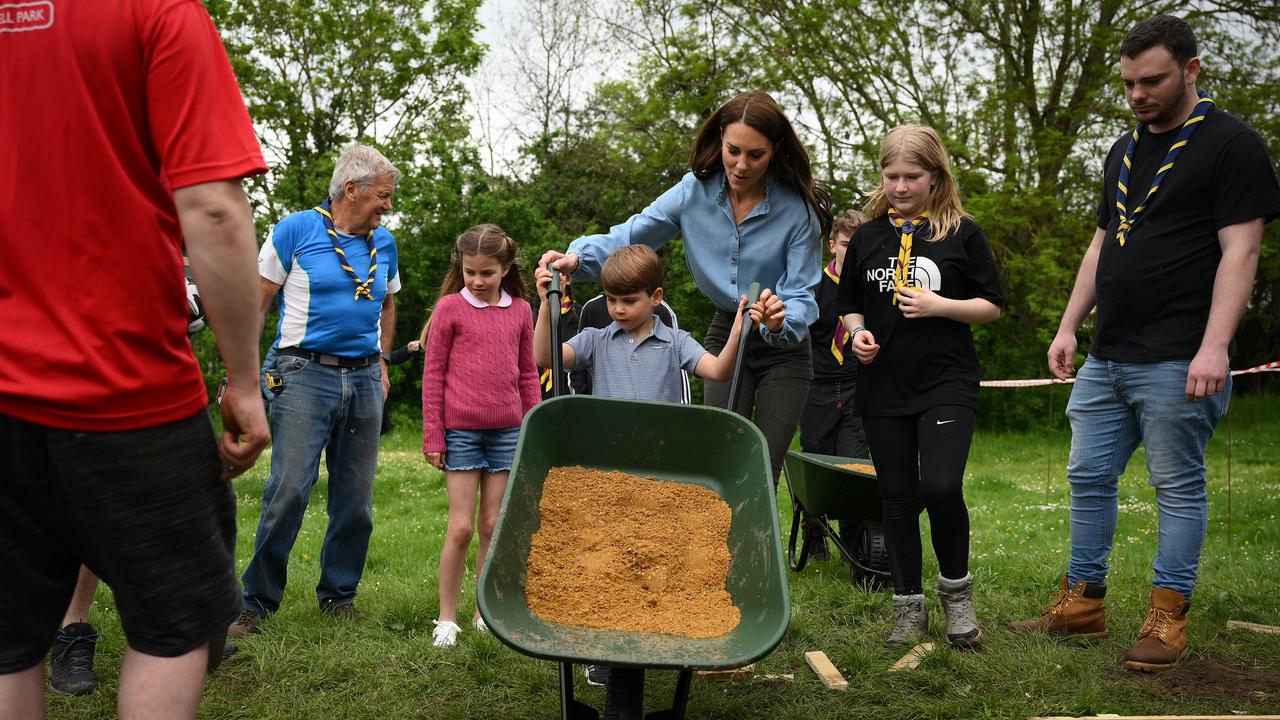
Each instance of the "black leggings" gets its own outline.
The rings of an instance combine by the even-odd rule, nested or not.
[[[750,332],[743,362],[740,392],[734,412],[754,421],[765,437],[768,447],[775,489],[778,483],[782,463],[796,430],[807,398],[812,377],[812,364],[808,339],[794,347],[782,349],[769,346],[756,330]],[[717,311],[707,332],[704,348],[718,355],[725,346],[734,318],[734,314]],[[704,405],[727,408],[730,382],[704,381]]]
[[[893,583],[896,594],[917,594],[922,592],[922,546],[920,537],[919,514],[923,509],[929,513],[932,542],[941,574],[950,579],[960,579],[968,573],[969,519],[963,495],[962,482],[977,415],[972,408],[948,405],[935,407],[915,415],[887,417],[863,417],[863,424],[877,473]]]

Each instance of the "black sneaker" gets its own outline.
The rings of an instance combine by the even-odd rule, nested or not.
[[[93,672],[96,644],[100,637],[94,627],[87,623],[73,623],[61,629],[56,636],[51,650],[50,665],[50,687],[55,691],[66,695],[81,696],[91,694],[96,688],[96,679]]]
[[[611,667],[602,665],[587,665],[585,669],[585,674],[588,685],[598,687],[604,687],[608,684]]]

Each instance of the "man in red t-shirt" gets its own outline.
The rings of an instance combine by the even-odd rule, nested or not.
[[[128,643],[118,691],[122,717],[195,718],[211,644],[221,651],[221,635],[241,604],[234,571],[234,498],[227,480],[252,466],[269,437],[257,380],[256,248],[251,213],[239,180],[266,169],[226,53],[203,5],[196,0],[36,0],[0,9],[0,187],[0,294],[0,557],[0,584],[9,592],[0,622],[0,717],[40,718],[44,715],[43,663],[83,563],[111,585]],[[181,252],[184,239],[227,370],[229,386],[221,404],[223,434],[216,439],[209,417],[203,379],[186,338],[187,319]]]

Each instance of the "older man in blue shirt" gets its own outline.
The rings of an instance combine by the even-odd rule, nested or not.
[[[265,488],[253,556],[242,576],[244,609],[228,631],[235,638],[258,630],[261,620],[278,610],[286,583],[288,555],[296,539],[324,450],[328,472],[328,526],[320,556],[321,575],[316,590],[321,612],[333,616],[350,613],[363,570],[372,528],[371,500],[387,379],[381,353],[393,347],[394,295],[400,287],[395,239],[381,224],[381,215],[389,210],[400,172],[373,147],[353,144],[338,158],[326,201],[318,207],[290,215],[278,223],[259,255],[263,313],[277,297],[280,311],[271,416],[274,441],[271,469]]]

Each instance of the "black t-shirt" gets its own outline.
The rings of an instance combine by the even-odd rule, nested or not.
[[[978,358],[969,325],[944,318],[906,319],[892,301],[900,235],[886,215],[862,224],[852,237],[841,276],[837,306],[840,313],[861,312],[880,349],[875,361],[860,368],[854,403],[855,412],[864,416],[892,416],[917,414],[932,407],[951,404],[976,408],[980,377]],[[957,229],[938,242],[926,242],[932,227],[916,234],[912,244],[911,285],[927,288],[949,299],[983,298],[1002,308],[1004,299],[990,247],[981,227],[965,217]]]
[[[1206,327],[1221,251],[1217,233],[1220,228],[1261,217],[1268,222],[1280,213],[1280,187],[1262,140],[1246,124],[1222,110],[1212,110],[1191,137],[1121,247],[1116,238],[1120,212],[1116,206],[1117,181],[1132,131],[1119,138],[1108,155],[1097,217],[1098,227],[1106,230],[1096,270],[1097,326],[1090,353],[1100,359],[1138,363],[1190,359],[1197,353]],[[1130,213],[1142,202],[1180,127],[1163,133],[1144,132],[1136,147],[1125,202]]]
[[[834,280],[824,271],[815,294],[819,315],[818,320],[809,327],[812,351],[813,379],[816,382],[853,384],[856,380],[859,362],[853,354],[847,335],[842,349],[843,357],[843,365],[832,352],[833,339],[840,316],[837,310],[838,282]]]

